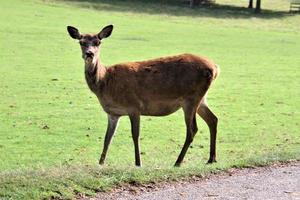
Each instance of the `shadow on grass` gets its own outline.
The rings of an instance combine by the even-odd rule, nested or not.
[[[143,13],[150,14],[164,14],[172,16],[182,16],[201,17],[224,18],[230,18],[234,19],[254,17],[266,19],[279,18],[290,16],[290,13],[287,11],[282,11],[264,10],[259,14],[255,14],[253,9],[249,9],[245,7],[241,7],[230,5],[225,5],[217,4],[206,6],[200,6],[196,8],[190,8],[188,1],[176,0],[57,0],[61,1],[74,4],[79,7],[84,7],[99,10],[125,12]]]

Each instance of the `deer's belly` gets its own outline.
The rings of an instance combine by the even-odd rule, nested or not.
[[[152,116],[163,116],[171,114],[177,111],[181,106],[181,102],[177,101],[168,101],[166,102],[157,102],[143,103],[143,105],[141,109],[141,115]]]
[[[149,110],[145,110],[141,112],[141,115],[150,116],[164,116],[169,115],[175,112],[180,108],[179,106],[175,108],[173,107],[171,108],[167,106],[163,107],[159,108],[161,109]]]
[[[173,113],[177,111],[181,106],[172,104],[172,105],[165,104],[162,104],[158,105],[150,105],[139,107],[129,107],[131,108],[120,106],[115,106],[111,105],[103,106],[103,109],[109,114],[118,115],[122,116],[123,115],[128,115],[131,113],[140,113],[141,115],[150,116],[165,116]]]
[[[109,114],[118,115],[122,116],[123,115],[128,115],[132,113],[138,113],[142,115],[149,116],[163,116],[171,114],[177,111],[181,106],[182,102],[178,100],[168,101],[145,101],[136,99],[136,101],[131,103],[127,103],[123,105],[120,103],[109,101],[100,101],[104,110]]]

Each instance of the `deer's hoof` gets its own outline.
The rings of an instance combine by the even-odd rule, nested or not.
[[[207,164],[212,164],[217,162],[216,159],[209,159],[207,162]]]
[[[104,160],[99,160],[99,165],[103,165],[104,164]]]
[[[181,163],[176,163],[175,162],[174,167],[180,167]]]

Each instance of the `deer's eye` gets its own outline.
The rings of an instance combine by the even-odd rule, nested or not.
[[[83,46],[87,47],[88,45],[88,43],[83,41],[81,41],[79,42],[81,46]]]
[[[94,41],[93,44],[95,46],[99,46],[100,45],[100,41],[96,40],[98,41]]]

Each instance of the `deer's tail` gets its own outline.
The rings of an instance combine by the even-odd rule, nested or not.
[[[214,80],[219,76],[220,72],[220,67],[219,66],[215,64],[215,67],[213,71],[213,80]]]

